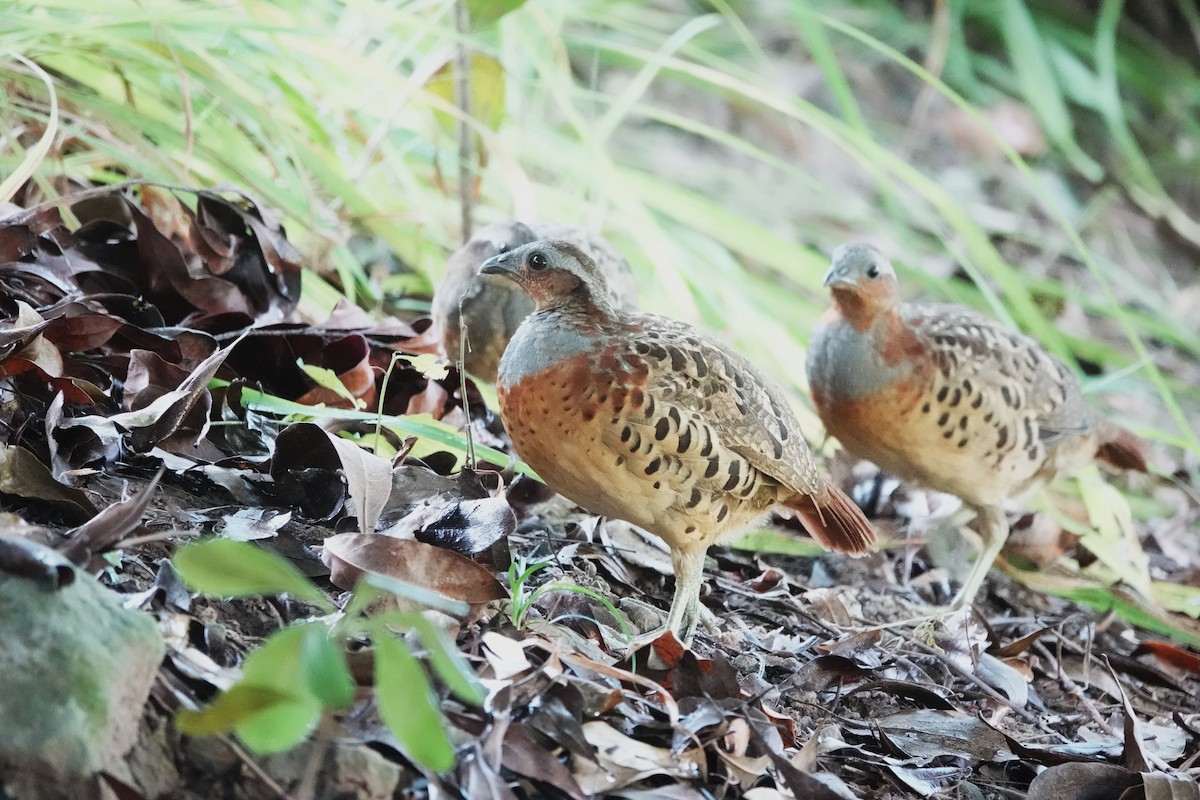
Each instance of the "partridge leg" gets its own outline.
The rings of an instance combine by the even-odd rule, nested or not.
[[[685,550],[672,548],[671,553],[675,578],[675,588],[672,603],[664,625],[636,636],[630,640],[627,649],[632,651],[656,640],[669,630],[685,645],[689,644],[699,623],[706,615],[706,611],[699,601],[699,594],[703,579],[703,561],[708,548],[699,547]]]
[[[974,600],[996,558],[1003,547],[1009,532],[1007,517],[1001,508],[994,506],[977,507],[982,548],[965,581],[947,610],[954,613],[971,604]]]
[[[685,644],[689,643],[701,618],[700,590],[703,580],[703,562],[707,548],[702,547],[685,550],[672,548],[672,558],[675,577],[675,589],[671,607],[666,620],[665,629],[673,632]]]
[[[982,545],[980,552],[961,588],[949,605],[932,607],[924,614],[866,628],[855,628],[855,630],[881,630],[927,624],[939,621],[968,607],[974,600],[996,558],[1003,547],[1009,532],[1007,517],[1001,508],[994,506],[979,506],[976,510]]]

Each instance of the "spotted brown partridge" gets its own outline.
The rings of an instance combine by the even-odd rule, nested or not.
[[[848,451],[901,478],[957,496],[977,512],[983,549],[951,607],[953,611],[971,603],[1009,533],[1003,504],[1060,475],[1067,475],[1096,457],[1120,468],[1147,471],[1139,440],[1118,426],[1098,419],[1083,399],[1074,375],[1033,340],[969,309],[951,305],[901,303],[895,271],[882,252],[866,244],[847,244],[836,250],[824,282],[832,294],[832,306],[821,319],[810,344],[807,371],[814,404],[829,433],[837,438]]]
[[[535,308],[531,299],[511,282],[480,274],[479,267],[488,258],[540,239],[550,238],[568,241],[583,250],[600,268],[608,280],[610,299],[621,308],[632,311],[636,306],[636,287],[628,263],[610,243],[598,234],[582,226],[545,221],[526,224],[515,221],[500,221],[478,230],[465,245],[451,255],[432,301],[433,324],[441,337],[444,354],[453,361],[462,355],[466,371],[476,378],[489,383],[495,382],[498,363],[506,345],[520,323]]]
[[[775,506],[790,507],[813,536],[829,549],[856,555],[865,553],[876,539],[868,521],[850,499],[817,470],[783,392],[741,355],[688,325],[656,315],[626,312],[614,306],[602,271],[578,248],[564,241],[538,241],[489,259],[481,271],[511,279],[531,297],[537,309],[520,324],[500,361],[497,388],[502,418],[517,454],[564,496],[591,512],[626,520],[662,538],[670,549],[676,582],[674,598],[664,627],[689,643],[699,619],[703,560],[708,547],[723,536],[738,533]]]

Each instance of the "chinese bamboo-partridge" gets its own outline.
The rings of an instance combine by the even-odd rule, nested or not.
[[[481,270],[512,280],[532,298],[537,310],[522,322],[500,360],[497,388],[502,417],[516,452],[561,494],[591,512],[627,520],[661,537],[669,545],[677,584],[665,626],[687,644],[699,620],[703,559],[708,547],[724,535],[738,533],[778,504],[792,509],[815,538],[829,549],[856,555],[869,550],[875,534],[857,506],[817,470],[782,391],[741,355],[689,325],[656,315],[625,312],[613,305],[604,274],[583,251],[564,241],[538,241],[489,259]]]
[[[977,512],[984,547],[950,609],[958,610],[972,601],[1009,533],[1003,504],[1060,475],[1067,475],[1096,457],[1120,468],[1147,471],[1139,440],[1118,426],[1098,419],[1086,403],[1071,372],[1033,340],[971,310],[953,305],[901,303],[895,271],[882,252],[866,244],[847,244],[836,250],[824,282],[831,291],[833,304],[819,322],[809,348],[807,371],[814,404],[829,433],[837,438],[849,452],[873,462],[886,471],[930,488],[956,495]]]
[[[529,297],[511,282],[478,273],[480,265],[493,256],[540,239],[565,240],[580,248],[596,263],[607,278],[611,300],[620,308],[631,310],[636,307],[636,287],[628,263],[613,246],[598,234],[584,227],[554,222],[519,223],[513,220],[492,223],[480,230],[462,247],[451,256],[433,298],[432,316],[435,329],[440,332],[444,352],[449,359],[458,359],[463,352],[466,371],[478,379],[491,383],[495,382],[497,366],[504,348],[520,323],[535,308]],[[466,333],[465,349],[461,347],[463,328]]]

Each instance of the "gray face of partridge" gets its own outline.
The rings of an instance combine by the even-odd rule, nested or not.
[[[854,505],[817,472],[784,394],[742,356],[686,324],[654,315],[626,313],[609,303],[603,274],[580,250],[564,242],[535,242],[485,262],[483,272],[511,278],[535,299],[537,310],[522,323],[501,360],[497,386],[502,416],[516,452],[560,493],[592,512],[628,520],[663,538],[672,550],[678,584],[667,625],[686,641],[698,620],[702,556],[710,544],[726,533],[735,533],[779,503],[796,509],[811,531],[829,547],[846,552],[863,553],[874,539],[869,526]]]
[[[837,247],[831,259],[831,267],[824,277],[823,285],[827,287],[852,288],[860,286],[866,287],[875,282],[882,282],[888,278],[895,282],[896,275],[890,262],[883,253],[871,245],[859,243],[851,243]]]
[[[543,221],[527,224],[507,221],[494,223],[476,232],[470,241],[452,255],[433,298],[432,316],[447,356],[455,360],[462,353],[466,370],[478,379],[494,383],[498,362],[505,346],[519,324],[533,309],[533,301],[513,282],[479,274],[479,267],[487,259],[540,239],[551,238],[564,240],[580,248],[608,278],[610,300],[624,308],[636,306],[636,289],[628,263],[602,236],[582,226]],[[465,346],[461,336],[465,329]]]

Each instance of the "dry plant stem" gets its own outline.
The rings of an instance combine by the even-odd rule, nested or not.
[[[1059,661],[1046,646],[1039,642],[1035,642],[1033,648],[1051,667],[1061,686],[1084,707],[1092,721],[1103,730],[1114,736],[1121,736],[1120,732],[1115,730],[1104,718],[1080,686],[1064,672]]]
[[[959,665],[934,648],[921,642],[913,641],[912,644],[922,651],[940,660],[948,668],[960,677],[976,686],[980,691],[991,699],[1010,708],[1026,722],[1035,722],[1037,717],[1021,707],[1016,706],[1009,700],[968,670]]]
[[[317,800],[316,788],[318,779],[322,768],[327,759],[328,754],[332,746],[331,740],[323,736],[312,743],[315,751],[310,756],[303,772],[295,794],[296,800]],[[323,729],[329,729],[331,721],[329,715],[324,715],[319,726]],[[329,730],[321,730],[323,734],[329,735]]]
[[[455,365],[459,373],[460,395],[462,406],[466,422],[464,428],[467,444],[467,462],[473,470],[477,468],[477,460],[475,452],[468,397],[466,387],[466,375],[465,371],[466,351],[469,346],[469,335],[466,325],[466,317],[463,311],[461,297],[459,303],[459,326],[460,330],[459,343],[459,352],[455,354],[457,359]]]
[[[459,190],[462,242],[466,242],[471,238],[473,226],[473,206],[471,194],[471,186],[473,171],[470,166],[471,160],[471,143],[472,131],[467,121],[471,116],[470,73],[470,56],[465,41],[469,28],[469,15],[466,0],[459,0],[455,6],[455,26],[461,40],[456,49],[454,90],[456,104],[461,112],[461,116],[457,123],[459,171]]]
[[[934,4],[930,42],[923,65],[926,70],[932,75],[940,77],[948,54],[950,17],[948,0],[937,0]],[[933,85],[928,83],[923,83],[915,101],[909,119],[909,130],[916,132],[924,126],[933,100],[937,93]]]
[[[249,770],[281,800],[299,800],[286,791],[259,765],[253,759],[249,754],[228,735],[219,735],[220,739]]]
[[[172,530],[132,537],[120,540],[112,546],[112,550],[125,550],[146,544],[163,541],[179,541],[202,535],[201,530],[191,531]]]

